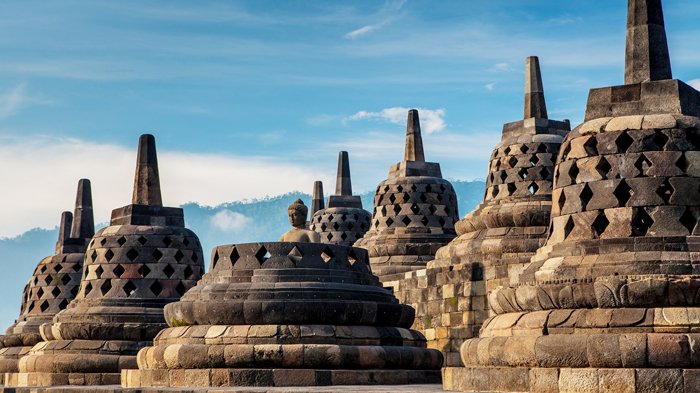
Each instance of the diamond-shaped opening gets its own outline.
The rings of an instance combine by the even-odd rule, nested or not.
[[[582,190],[579,195],[580,198],[582,202],[582,206],[585,208],[592,198],[593,194],[591,190],[588,185],[589,184],[585,184]]]
[[[575,225],[573,220],[571,216],[570,215],[564,227],[564,237],[565,239],[568,238],[568,237],[574,228]]]
[[[570,152],[571,148],[571,144],[570,143],[566,143],[565,147],[564,145],[564,149],[562,152],[562,160],[565,160]]]
[[[60,287],[53,287],[55,288],[51,292],[54,298],[58,297],[60,295],[61,291],[59,288]]]
[[[618,138],[616,138],[615,143],[618,149],[618,153],[625,153],[629,147],[633,144],[634,140],[633,138],[629,136],[627,132],[622,132]]]
[[[131,280],[128,280],[124,286],[123,285],[123,290],[126,295],[129,296],[133,295],[137,287],[136,286]]]
[[[424,226],[427,226],[429,222],[428,218],[424,216],[423,217],[421,220],[421,224]]]
[[[430,184],[429,184],[427,185],[426,186],[426,193],[428,193],[432,192],[432,188]]]
[[[183,245],[187,247],[190,243],[190,242],[187,237],[184,237],[183,240]]]
[[[528,188],[528,190],[531,195],[535,195],[539,189],[539,186],[534,182],[532,182]]]
[[[516,187],[515,183],[508,183],[507,185],[508,195],[512,195],[517,189],[517,185]]]
[[[260,246],[262,247],[257,251],[255,255],[260,264],[264,263],[270,256],[270,254],[264,246]]]
[[[646,172],[652,165],[651,161],[643,154],[641,154],[639,158],[637,160],[634,165],[641,173],[641,174],[645,174]]]
[[[85,290],[84,291],[86,297],[92,290],[92,284],[88,282],[85,286]]]
[[[39,279],[38,277],[34,277],[34,279],[33,284],[36,285],[38,284]]]
[[[392,210],[393,210],[396,215],[398,215],[399,214],[401,210],[401,206],[399,205],[394,205]]]
[[[332,233],[328,233],[326,236],[326,237],[329,242],[331,241],[333,237]]]
[[[426,197],[425,193],[421,193],[419,197],[420,201],[424,203],[427,201],[427,195]]]
[[[155,249],[152,254],[153,258],[154,256],[155,261],[159,261],[163,256],[163,254],[159,249]]]
[[[179,282],[175,289],[177,293],[181,296],[182,296],[186,293],[187,289],[185,285],[181,282]]]
[[[543,166],[539,171],[540,178],[543,180],[549,180],[551,173],[549,168]]]
[[[215,268],[219,260],[219,256],[218,251],[215,251],[214,255],[212,258],[212,262],[211,267],[212,269]]]
[[[106,242],[107,244],[107,240],[106,238],[102,238],[100,241],[100,245],[103,246],[105,246]]]
[[[538,155],[533,154],[532,156],[531,154],[529,161],[532,166],[538,165],[536,164],[539,163],[540,159],[536,156]]]
[[[499,187],[497,186],[496,186],[492,187],[492,189],[491,194],[492,198],[498,197],[497,196],[499,192]]]
[[[172,239],[168,236],[166,236],[163,238],[163,242],[166,247],[169,247],[171,243],[172,245]]]
[[[61,279],[61,281],[63,285],[67,285],[70,282],[71,278],[68,274],[64,274]]]
[[[333,220],[334,217],[333,214],[329,214],[328,219],[329,222]]]
[[[58,307],[60,310],[64,310],[67,306],[69,302],[68,301],[67,299],[64,299],[59,303]]]
[[[33,309],[35,305],[34,301],[32,301],[27,308],[27,312],[31,312]]]
[[[104,271],[101,265],[98,265],[95,271],[96,278],[101,278],[101,276]]]
[[[159,296],[163,289],[160,283],[157,280],[153,282],[149,288],[151,291],[155,296]]]
[[[121,264],[117,264],[117,265],[113,270],[114,275],[118,278],[119,278],[122,276],[125,271],[125,270]]]
[[[394,222],[394,221],[390,216],[388,219],[387,217],[386,224],[387,226],[391,226]]]
[[[574,162],[569,169],[568,174],[571,180],[571,182],[572,184],[576,182],[577,177],[579,173],[579,170],[576,163]]]
[[[40,269],[40,273],[44,273],[47,269],[46,265],[42,265]]]
[[[693,150],[697,150],[700,149],[700,130],[696,129],[692,129],[688,128],[690,129],[686,129],[686,138],[693,144],[694,148]]]
[[[618,201],[619,206],[622,207],[626,205],[626,204],[633,194],[631,187],[624,181],[621,181],[613,192],[614,195]]]
[[[634,208],[632,218],[632,228],[633,236],[645,236],[649,228],[653,225],[654,221],[648,214],[644,208]]]
[[[686,209],[683,214],[680,218],[680,222],[683,226],[687,228],[689,232],[689,234],[693,234],[693,232],[697,223],[697,220],[690,209],[691,208],[686,208]]]
[[[611,166],[609,162],[603,157],[601,157],[601,158],[596,166],[596,169],[601,176],[605,178],[612,167]]]
[[[61,264],[58,264],[54,265],[53,269],[55,272],[59,272],[62,268],[62,265]]]
[[[407,226],[411,223],[411,219],[407,216],[406,217],[405,215],[401,221]]]
[[[348,236],[347,234],[348,233],[342,232],[340,236],[340,237],[343,241],[347,240]]]
[[[140,277],[144,278],[147,277],[151,270],[146,264],[144,264],[140,266],[137,272],[139,273]]]
[[[193,252],[191,258],[192,261],[196,263],[197,262],[199,257],[196,255],[198,255],[197,252]]]
[[[118,243],[120,247],[124,245],[127,241],[127,239],[123,236],[121,237],[117,240],[117,244]]]
[[[665,135],[666,134],[661,131],[655,131],[653,135],[650,138],[653,143],[653,147],[649,145],[649,147],[654,148],[658,150],[663,150],[666,144],[669,140],[669,137]]]
[[[348,229],[352,230],[354,227],[353,221],[349,221],[347,225]],[[354,219],[357,220],[357,218]]]
[[[327,247],[326,247],[321,254],[321,258],[323,259],[325,263],[327,263],[334,257],[334,253]]]
[[[528,175],[528,170],[525,168],[521,168],[518,173],[518,174],[522,180],[526,180]]]
[[[147,243],[147,239],[143,236],[140,236],[137,240],[141,245],[145,245]]]
[[[177,250],[177,251],[174,256],[174,257],[177,262],[182,262],[180,261],[184,258],[184,254],[180,251],[182,250]]]
[[[403,187],[400,185],[398,185],[397,190],[399,193],[403,192]]]
[[[391,194],[389,197],[389,199],[392,205],[393,204],[394,204],[396,200],[396,198],[394,194]]]
[[[240,259],[240,256],[236,248],[234,247],[232,250],[230,255],[229,258],[231,262],[232,266]]]
[[[419,206],[418,205],[414,203],[414,205],[413,203],[410,209],[415,214],[419,214],[420,210]]]
[[[91,253],[91,258],[92,262],[95,262],[98,256],[97,252],[95,251],[93,251],[92,255]]]
[[[503,152],[505,154],[503,155],[508,155],[511,151],[511,147],[509,146],[505,148]]]
[[[516,166],[518,162],[518,159],[516,158],[517,157],[511,156],[508,161],[508,165],[509,164],[511,168]]]
[[[437,210],[436,206],[432,204],[429,207],[429,212],[430,210],[431,214],[435,214]]]
[[[546,144],[542,143],[539,143],[537,147],[537,152],[540,153],[545,153],[547,152],[547,148]]]
[[[501,181],[505,181],[507,179],[507,175],[506,171],[501,171],[499,176],[501,180]]]
[[[131,261],[133,262],[138,256],[138,252],[134,249],[132,247],[126,254],[127,258]]]
[[[109,248],[105,254],[105,258],[107,262],[110,262],[114,256],[114,254],[111,249],[110,250]]]
[[[589,156],[594,156],[598,154],[597,147],[597,140],[594,136],[590,136],[583,146],[585,151],[586,151]]]
[[[70,292],[73,298],[75,298],[77,295],[79,290],[79,286],[73,286]]]
[[[605,213],[601,211],[601,212],[596,218],[592,224],[592,228],[594,233],[596,237],[600,237],[608,226],[609,225],[609,221],[605,215]]]
[[[72,267],[72,268],[74,272],[78,272],[82,270],[82,265],[79,263],[75,263]]]
[[[410,195],[407,193],[403,193],[402,199],[404,203],[407,203],[410,199]]]
[[[339,230],[340,226],[341,225],[337,222],[333,223],[333,228],[337,231]]]
[[[322,223],[320,229],[321,227],[322,232],[325,232],[328,227],[327,226],[325,223]]]
[[[184,276],[186,279],[190,279],[194,273],[194,272],[191,266],[189,265],[187,265],[184,270]]]
[[[417,186],[414,184],[412,184],[410,188],[413,192],[417,191]]]
[[[175,270],[170,264],[168,264],[163,268],[163,272],[169,279],[174,274]]]
[[[527,153],[529,150],[528,146],[526,144],[522,144],[524,145],[521,145],[520,150],[523,154]]]
[[[46,276],[45,281],[47,285],[49,285],[53,282],[53,278],[50,276]]]
[[[560,211],[562,210],[565,204],[566,200],[565,192],[563,190],[560,194],[558,201],[558,206]]]
[[[49,307],[49,302],[46,300],[45,300],[40,304],[40,308],[41,312],[45,312]]]
[[[102,294],[102,295],[106,295],[111,289],[112,287],[111,282],[112,281],[108,279],[104,281],[104,283],[100,286],[100,290]]]
[[[443,217],[439,217],[438,220],[438,224],[439,222],[440,226],[444,226],[446,223],[445,219]]]
[[[44,292],[43,288],[39,288],[36,293],[37,297],[40,298],[43,296]]]
[[[668,204],[675,190],[673,188],[669,182],[667,178],[659,187],[656,191],[656,192],[664,201],[664,202]]]
[[[685,153],[683,153],[676,162],[675,165],[684,173],[686,173],[690,165],[690,163],[686,157]]]

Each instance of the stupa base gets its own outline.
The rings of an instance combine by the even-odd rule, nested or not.
[[[216,387],[255,386],[276,387],[312,386],[358,385],[396,385],[440,383],[441,377],[439,370],[333,370],[307,369],[258,368],[224,368],[220,369],[184,369],[162,370],[122,370],[122,384],[123,388],[168,387],[201,388]]]
[[[592,392],[659,393],[663,392],[686,393],[697,392],[700,385],[700,369],[666,368],[547,368],[470,366],[468,367],[449,367],[443,369],[443,389],[450,391],[473,392],[507,392],[511,393],[532,392],[545,393],[554,392],[561,393],[570,392],[585,393]]]
[[[28,387],[71,386],[109,385],[118,385],[121,377],[119,373],[59,373],[37,372],[22,372],[18,373],[4,373],[5,387],[11,387],[15,388]]]

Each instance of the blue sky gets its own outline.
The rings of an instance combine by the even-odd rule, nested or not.
[[[406,1],[26,1],[0,1],[0,164],[4,169],[0,182],[6,202],[0,212],[4,224],[0,236],[13,236],[35,226],[54,227],[62,210],[71,209],[75,184],[80,177],[92,178],[98,220],[106,220],[111,209],[129,203],[136,143],[139,133],[150,132],[157,136],[165,201],[172,205],[193,201],[208,205],[299,190],[310,192],[313,179],[324,179],[326,191],[331,191],[338,150],[349,150],[355,190],[371,190],[386,174],[388,166],[402,158],[405,108],[421,107],[427,160],[441,162],[444,176],[455,179],[486,178],[486,158],[499,138],[502,124],[522,118],[525,56],[540,56],[550,118],[569,118],[575,126],[583,117],[588,89],[623,83],[626,2],[578,0]],[[695,0],[666,0],[664,4],[674,76],[687,81],[700,80],[699,2]]]

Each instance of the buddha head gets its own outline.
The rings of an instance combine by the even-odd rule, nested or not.
[[[305,228],[306,224],[306,220],[308,212],[308,208],[301,199],[298,199],[288,206],[288,210],[289,220],[291,225],[296,228]]]

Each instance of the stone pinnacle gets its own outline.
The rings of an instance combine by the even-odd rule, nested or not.
[[[316,212],[325,208],[323,189],[323,183],[320,181],[315,181],[314,183],[312,196],[311,213],[310,217],[312,217]]]
[[[352,191],[350,170],[348,154],[346,151],[340,151],[338,159],[338,165],[336,183],[336,196],[352,196]]]
[[[66,211],[62,212],[57,243],[55,248],[58,250],[70,236],[71,231],[71,227],[73,220],[73,216],[71,212]]]
[[[86,179],[80,179],[78,185],[74,212],[73,217],[73,225],[70,234],[70,238],[90,239],[94,234],[94,222],[90,180]]]
[[[162,206],[162,202],[159,178],[155,139],[153,135],[148,134],[140,135],[133,194],[132,203],[139,205]]]
[[[406,133],[406,143],[404,160],[409,161],[425,161],[424,151],[423,146],[420,126],[419,115],[417,109],[411,109],[408,113]]]
[[[534,56],[531,56],[526,58],[526,75],[524,107],[524,119],[535,118],[547,119],[547,113],[541,72],[538,57]]]
[[[626,38],[625,84],[634,84],[649,81],[672,79],[671,67],[666,35],[661,0],[629,0]]]

